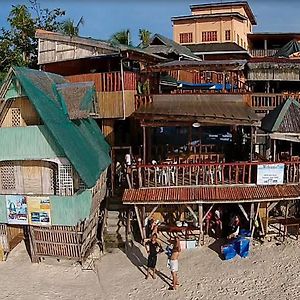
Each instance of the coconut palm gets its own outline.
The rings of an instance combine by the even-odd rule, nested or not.
[[[151,32],[149,30],[145,29],[139,29],[139,38],[141,42],[140,46],[143,48],[148,46],[150,42],[151,34]]]
[[[78,36],[79,34],[79,27],[80,25],[84,25],[84,20],[82,16],[75,26],[74,20],[68,19],[63,22],[61,26],[61,32],[67,35],[72,36]]]
[[[115,33],[115,34],[112,35],[111,39],[110,39],[112,43],[122,44],[123,45],[132,45],[131,36],[130,30],[128,28],[127,30],[123,30]]]

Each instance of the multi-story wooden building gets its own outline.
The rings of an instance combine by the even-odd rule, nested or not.
[[[17,242],[18,238],[25,239],[33,261],[37,261],[41,257],[50,256],[74,259],[81,261],[85,258],[92,245],[97,239],[100,210],[100,205],[106,194],[106,171],[110,163],[109,148],[96,123],[90,116],[95,113],[95,91],[93,83],[69,83],[61,76],[55,74],[24,68],[16,67],[11,69],[0,90],[1,102],[0,120],[1,124],[0,133],[1,141],[0,160],[0,246],[8,253]]]

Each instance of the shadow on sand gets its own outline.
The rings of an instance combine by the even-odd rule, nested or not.
[[[146,277],[147,273],[147,261],[139,247],[137,247],[133,241],[131,241],[125,244],[125,251],[124,251],[127,257],[133,265],[137,267],[140,272]],[[164,282],[170,287],[171,285],[172,279],[166,275],[162,272],[157,270],[156,275]]]
[[[224,257],[221,250],[221,247],[225,245],[226,243],[226,239],[222,238],[220,239],[216,239],[213,243],[208,246],[208,248],[209,248],[218,254],[219,258],[223,260],[224,260]]]

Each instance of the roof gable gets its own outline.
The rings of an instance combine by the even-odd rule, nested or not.
[[[262,119],[262,126],[261,124],[262,129],[268,132],[289,133],[300,133],[300,104],[296,100],[288,99],[287,101],[278,106],[272,111],[268,114]]]
[[[89,188],[93,187],[102,172],[107,168],[110,163],[110,159],[108,153],[108,147],[100,130],[93,119],[87,118],[84,120],[77,120],[76,124],[69,119],[64,98],[59,96],[57,85],[66,83],[65,79],[61,76],[55,74],[19,67],[14,67],[11,72],[13,72],[23,88],[27,96],[56,142],[62,149],[66,156],[87,186]],[[81,122],[85,130],[81,130]],[[87,122],[92,125],[86,126],[85,123]],[[95,143],[94,139],[98,140]]]

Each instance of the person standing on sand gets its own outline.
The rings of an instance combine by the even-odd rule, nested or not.
[[[179,237],[174,237],[176,238],[169,241],[173,244],[173,245],[171,257],[170,257],[168,265],[170,269],[172,277],[172,287],[175,291],[179,284],[178,279],[178,260],[181,249]]]
[[[147,272],[146,279],[148,279],[150,274],[150,270],[154,271],[152,276],[154,280],[156,277],[155,273],[156,273],[157,254],[161,252],[162,252],[162,248],[158,241],[157,240],[157,235],[155,232],[153,235],[152,233],[151,239],[146,242],[145,245],[148,255],[147,268]]]

